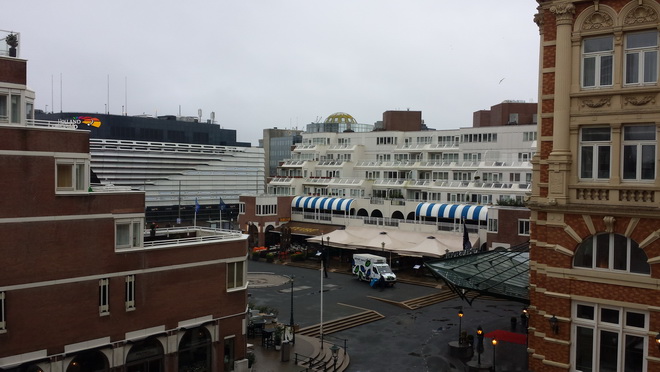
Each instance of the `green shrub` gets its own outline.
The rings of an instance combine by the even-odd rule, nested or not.
[[[274,260],[275,255],[272,253],[268,253],[267,252],[266,257],[267,262],[271,262],[271,264]]]
[[[294,262],[304,261],[306,257],[305,258],[305,253],[301,252],[298,252],[293,254],[289,257],[291,257],[291,261]]]

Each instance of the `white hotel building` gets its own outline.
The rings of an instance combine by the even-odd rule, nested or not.
[[[348,226],[379,225],[434,234],[439,230],[461,230],[462,222],[467,222],[469,232],[478,233],[481,247],[487,241],[499,241],[503,239],[487,237],[488,233],[497,233],[503,224],[497,220],[501,210],[522,206],[531,189],[532,166],[530,161],[536,150],[537,127],[530,116],[530,124],[520,124],[511,120],[508,125],[480,126],[447,130],[378,130],[370,132],[316,133],[303,133],[302,142],[296,145],[289,159],[281,164],[275,177],[268,183],[268,194],[272,196],[298,196],[292,200],[292,221],[326,223]],[[529,232],[529,217],[518,220],[518,232],[527,241]],[[513,245],[508,243],[496,245],[506,247]]]

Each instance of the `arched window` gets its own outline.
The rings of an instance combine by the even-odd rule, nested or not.
[[[126,358],[126,372],[158,372],[163,371],[164,355],[162,344],[156,338],[149,338],[132,346]]]
[[[203,326],[186,331],[180,342],[178,355],[179,357],[179,371],[184,372],[211,371],[211,338],[209,333]]]
[[[109,363],[104,354],[97,350],[92,350],[90,351],[86,351],[79,354],[73,359],[67,368],[66,372],[105,372],[109,371]]]
[[[620,234],[609,234],[605,233],[592,236],[581,243],[575,253],[573,267],[620,271],[641,274],[650,274],[650,266],[647,261],[648,259],[645,253],[636,242]]]

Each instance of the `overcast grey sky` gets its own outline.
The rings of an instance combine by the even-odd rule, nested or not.
[[[351,114],[358,122],[372,124],[387,110],[404,109],[419,110],[428,127],[442,129],[471,126],[472,113],[509,99],[537,102],[539,31],[533,20],[537,5],[534,0],[483,0],[461,1],[421,0],[177,0],[98,0],[26,0],[3,2],[0,14],[0,28],[21,33],[20,57],[28,60],[28,85],[37,94],[36,109],[105,113],[108,100],[110,113],[121,114],[125,101],[128,114],[179,114],[196,117],[199,108],[207,120],[213,110],[221,127],[237,130],[238,140],[257,144],[264,128],[303,128],[306,124],[339,111]],[[60,106],[60,74],[63,82]]]

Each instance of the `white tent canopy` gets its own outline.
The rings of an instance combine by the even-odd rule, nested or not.
[[[336,230],[328,234],[311,237],[307,241],[319,244],[321,239],[330,246],[347,249],[367,249],[394,253],[405,256],[415,256],[440,257],[449,252],[463,251],[463,233],[451,232],[441,232],[430,235],[426,233],[402,231],[393,229],[366,227],[349,227],[342,230]],[[474,243],[476,238],[470,235],[470,241]]]

